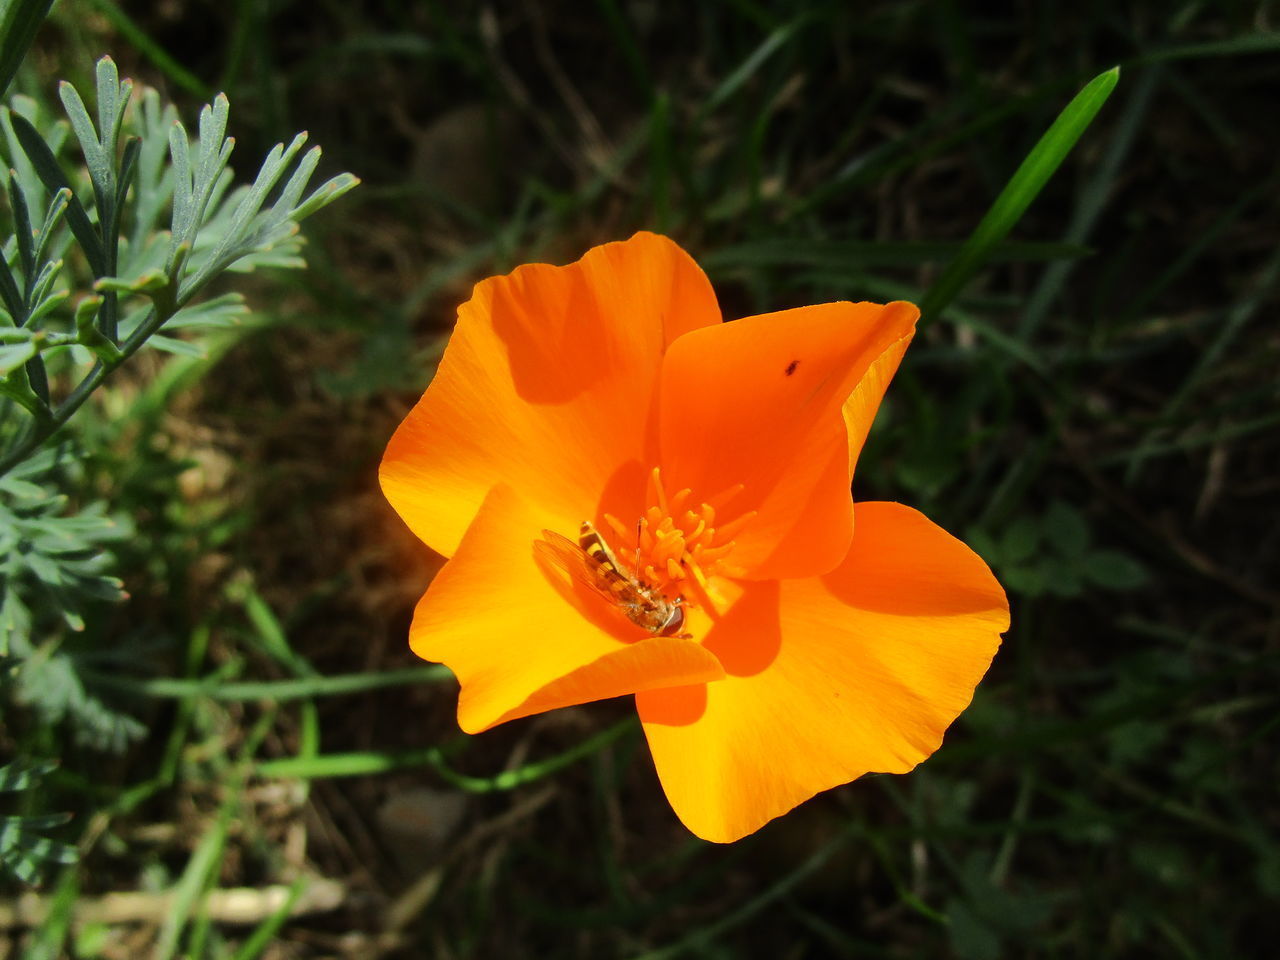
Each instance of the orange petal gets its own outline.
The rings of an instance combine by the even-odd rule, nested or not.
[[[1001,588],[979,556],[913,509],[894,503],[868,502],[855,505],[856,531],[849,554],[836,570],[821,578],[755,584],[705,640],[730,676],[717,682],[637,694],[637,703],[663,787],[678,816],[698,837],[723,843],[740,838],[819,792],[872,772],[907,772],[937,749],[948,726],[968,704],[1008,625],[1008,605]]]
[[[706,681],[724,675],[716,657],[692,640],[648,636],[630,643],[600,624],[601,618],[588,618],[556,588],[536,562],[533,545],[541,530],[541,515],[504,484],[487,496],[452,558],[437,575],[417,607],[410,631],[410,646],[420,658],[447,663],[462,684],[457,717],[463,730],[473,734],[507,720],[564,706],[660,687]]]
[[[582,519],[594,517],[604,488],[627,463],[634,463],[638,498],[644,481],[640,465],[653,463],[655,446],[648,424],[662,355],[670,342],[687,331],[721,321],[711,285],[691,258],[668,238],[640,232],[629,240],[596,247],[568,267],[531,264],[477,284],[471,299],[459,308],[459,319],[432,384],[395,433],[383,459],[380,476],[385,495],[415,533],[438,552],[451,556],[489,489],[503,480],[519,483],[522,495],[549,514],[545,527],[566,524],[573,531]]]
[[[853,476],[858,459],[890,381],[897,371],[910,340],[909,336],[895,341],[871,364],[843,405],[843,413],[847,434],[849,458],[849,475]]]
[[[695,502],[742,483],[744,490],[721,516],[755,510],[759,514],[737,536],[731,562],[754,580],[819,575],[835,567],[847,553],[852,530],[849,491],[853,456],[843,405],[853,403],[849,427],[862,430],[862,420],[873,416],[885,383],[913,332],[918,309],[902,301],[886,305],[841,302],[807,307],[752,317],[688,333],[671,346],[663,363],[659,423],[663,481],[671,491],[691,487]],[[860,385],[869,372],[873,379],[865,390]]]

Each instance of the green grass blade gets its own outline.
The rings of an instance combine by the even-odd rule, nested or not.
[[[698,113],[699,122],[733,97],[736,92],[753,77],[762,66],[780,49],[787,43],[807,17],[801,16],[776,29],[735,69],[715,88],[707,98]]]
[[[317,672],[308,661],[294,650],[290,644],[285,628],[269,604],[251,584],[243,584],[230,588],[228,594],[229,598],[241,604],[248,619],[254,628],[256,637],[263,651],[298,674],[305,676],[317,676]]]
[[[793,870],[758,895],[748,900],[741,906],[710,922],[705,923],[673,944],[637,956],[633,960],[664,960],[685,955],[703,956],[714,955],[710,947],[716,938],[742,924],[784,896],[805,879],[823,867],[856,834],[857,824],[849,826],[834,836]]]
[[[1215,219],[1150,283],[1128,303],[1115,321],[1116,329],[1124,329],[1131,324],[1176,280],[1183,275],[1209,251],[1214,249],[1226,231],[1237,223],[1243,214],[1264,198],[1275,196],[1280,186],[1280,170],[1244,193]]]
[[[1267,302],[1272,290],[1280,280],[1280,253],[1276,253],[1265,265],[1254,288],[1230,309],[1216,337],[1200,355],[1197,362],[1182,384],[1167,400],[1159,418],[1160,422],[1167,422],[1186,404],[1202,381],[1206,378],[1254,314]],[[1130,455],[1125,478],[1127,483],[1135,482],[1143,464],[1155,449],[1155,429],[1148,432]]]
[[[209,98],[211,89],[170,55],[164,48],[151,37],[112,0],[90,0],[91,5],[99,11],[131,46],[140,52],[163,74],[175,85],[202,100]]]
[[[265,777],[315,779],[364,776],[435,765],[441,761],[441,751],[437,747],[403,751],[362,751],[312,756],[287,757],[259,762],[255,767],[255,775]]]
[[[1143,72],[1117,124],[1116,132],[1103,159],[1087,184],[1082,187],[1064,242],[1070,244],[1084,244],[1106,206],[1139,131],[1143,127],[1154,93],[1161,78],[1159,68],[1153,68]],[[1029,342],[1056,299],[1075,264],[1063,260],[1050,265],[1045,271],[1026,305],[1019,322],[1017,332],[1020,339]]]
[[[83,669],[82,677],[93,685],[142,696],[167,699],[184,699],[195,696],[203,696],[221,702],[268,700],[278,703],[308,698],[360,693],[384,688],[442,681],[453,676],[449,668],[439,665],[429,665],[375,673],[361,673],[270,681],[224,682],[217,676],[201,679],[165,678],[143,679]]]
[[[608,728],[561,753],[487,778],[469,776],[455,771],[445,763],[446,748],[434,747],[402,752],[370,751],[268,760],[257,764],[255,770],[259,776],[312,779],[336,777],[364,776],[423,766],[433,767],[443,779],[463,790],[479,793],[506,791],[543,778],[596,752],[635,729],[635,720],[628,719]]]
[[[1131,62],[1137,64],[1149,64],[1179,60],[1273,53],[1280,51],[1280,31],[1247,33],[1226,39],[1170,47],[1141,55]]]
[[[177,953],[182,930],[197,907],[201,897],[217,876],[217,869],[225,855],[230,823],[240,800],[241,784],[234,784],[223,804],[217,819],[200,840],[173,892],[173,898],[169,913],[161,928],[153,956],[155,960],[169,960]]]
[[[629,15],[621,10],[616,0],[595,0],[597,5],[619,49],[622,59],[631,75],[635,85],[647,98],[652,99],[654,95],[654,86],[645,57]]]
[[[26,960],[57,960],[67,955],[65,949],[72,925],[73,912],[80,893],[78,868],[70,867],[63,872],[51,899],[48,912],[34,931],[25,948],[23,955]]]
[[[987,259],[993,247],[1009,233],[1087,128],[1118,82],[1119,72],[1118,66],[1098,76],[1083,88],[1061,113],[1024,160],[959,253],[925,295],[921,304],[922,315],[927,319],[936,316],[955,298]]]
[[[699,260],[700,265],[711,275],[734,270],[745,272],[761,268],[789,267],[809,267],[830,270],[910,266],[949,260],[959,254],[963,244],[956,241],[817,240],[804,238],[785,238],[748,241],[709,252]],[[1080,259],[1093,253],[1090,247],[1077,243],[1045,242],[1001,242],[992,247],[989,260],[1003,262],[1036,262]]]
[[[287,897],[278,910],[264,920],[243,943],[230,960],[255,960],[263,954],[275,939],[276,935],[289,918],[290,912],[300,896],[306,889],[309,882],[306,877],[298,877],[289,889]]]

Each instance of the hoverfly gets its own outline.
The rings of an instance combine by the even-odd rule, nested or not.
[[[592,523],[582,521],[578,544],[553,531],[542,530],[543,539],[534,541],[534,557],[567,574],[572,583],[582,585],[612,603],[630,622],[654,635],[688,639],[690,634],[680,633],[686,620],[681,598],[670,600],[660,591],[641,581],[620,562]]]

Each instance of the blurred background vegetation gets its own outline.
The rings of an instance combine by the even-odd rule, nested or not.
[[[1278,934],[1280,643],[1280,326],[1276,322],[1280,268],[1280,39],[1273,2],[834,2],[374,2],[60,0],[10,90],[54,108],[58,78],[88,89],[100,54],[177,104],[187,125],[218,90],[229,94],[240,179],[271,145],[304,128],[325,148],[321,176],[351,169],[365,184],[306,226],[308,271],[236,278],[253,311],[242,323],[184,337],[177,353],[141,355],[99,394],[66,436],[85,456],[60,482],[72,506],[102,501],[119,526],[95,542],[93,563],[123,581],[127,601],[91,600],[51,641],[75,684],[7,682],[0,755],[44,762],[0,798],[0,814],[72,812],[69,823],[32,821],[53,846],[36,890],[10,878],[0,899],[0,952],[17,957],[780,957],[1271,957]],[[692,840],[667,808],[627,701],[562,710],[467,739],[456,731],[454,682],[406,650],[410,608],[439,564],[399,524],[375,487],[376,462],[391,431],[428,382],[458,305],[476,280],[529,260],[570,261],[591,245],[649,227],[672,235],[708,269],[728,318],[831,299],[924,298],[1061,107],[1094,76],[1120,63],[1120,83],[1073,153],[970,285],[924,320],[861,460],[855,496],[909,502],[976,546],[1010,589],[1014,625],[977,698],[934,757],[908,777],[870,777],[819,797],[731,848]]]

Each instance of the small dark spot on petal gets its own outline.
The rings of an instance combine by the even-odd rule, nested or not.
[[[786,376],[791,376],[795,371],[800,361],[797,359],[791,361],[786,367],[784,372]]]

